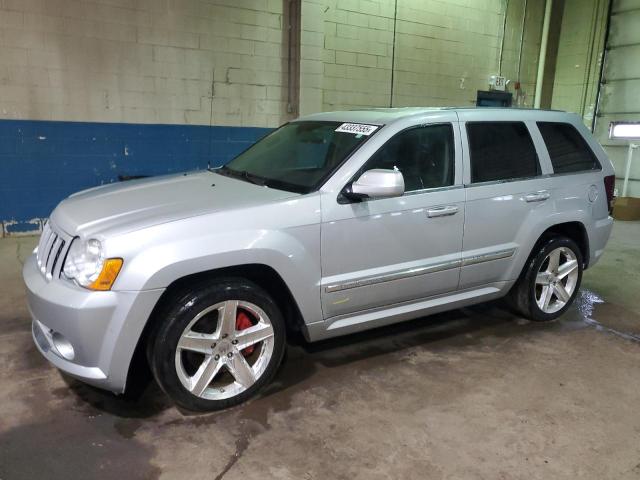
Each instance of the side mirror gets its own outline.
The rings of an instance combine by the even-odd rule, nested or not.
[[[364,172],[358,179],[346,187],[343,193],[347,198],[354,200],[360,200],[366,198],[386,198],[395,197],[403,195],[405,187],[403,175],[400,171],[383,169],[373,169]]]

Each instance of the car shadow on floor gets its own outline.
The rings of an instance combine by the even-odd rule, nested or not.
[[[358,362],[366,362],[372,365],[385,359],[387,355],[414,348],[424,348],[432,351],[469,346],[476,344],[486,346],[499,343],[512,336],[526,333],[532,330],[565,328],[573,323],[577,313],[573,307],[560,321],[547,324],[537,324],[528,322],[510,312],[501,302],[492,302],[472,307],[446,312],[315,343],[307,343],[300,334],[291,335],[285,358],[275,378],[259,397],[265,401],[286,391],[291,395],[316,374],[319,369],[332,369]],[[152,417],[174,406],[152,378],[148,370],[139,372],[134,382],[136,391],[118,396],[82,383],[63,375],[69,392],[57,391],[59,395],[73,394],[77,400],[98,411],[108,413],[117,417],[142,419]],[[183,411],[186,416],[191,414]]]

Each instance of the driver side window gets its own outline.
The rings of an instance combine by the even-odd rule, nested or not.
[[[405,185],[405,192],[408,192],[453,185],[455,156],[453,128],[451,124],[437,124],[425,126],[415,127],[402,131],[392,138],[367,161],[363,171],[374,169],[397,169],[403,174]]]

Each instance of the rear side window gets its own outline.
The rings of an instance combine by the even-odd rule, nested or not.
[[[554,173],[564,173],[599,169],[601,168],[594,154],[584,139],[574,126],[566,123],[548,122],[538,122],[537,124],[550,156],[554,171]]]
[[[471,179],[472,183],[491,181],[508,180],[521,178],[534,177],[541,173],[536,151],[525,123],[519,122],[468,122],[466,128],[469,142],[471,162]]]

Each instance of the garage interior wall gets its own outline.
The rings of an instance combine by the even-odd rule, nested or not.
[[[551,108],[573,112],[581,116],[586,125],[591,128],[594,114],[604,45],[609,5],[609,0],[564,0],[564,9],[561,25],[552,95]]]
[[[603,75],[594,133],[598,141],[602,144],[613,163],[616,171],[618,194],[622,195],[622,186],[626,165],[629,140],[609,140],[609,124],[613,121],[627,121],[636,122],[640,121],[640,0],[613,0]],[[627,196],[640,197],[640,149],[635,149],[633,153]],[[636,139],[635,144],[640,144]]]
[[[286,80],[282,0],[219,0],[206,2],[194,0],[1,0],[0,7],[0,217],[4,234],[36,229],[59,201],[74,191],[114,181],[121,177],[160,174],[222,164],[287,118],[284,88]]]
[[[501,73],[514,82],[520,77],[523,91],[516,104],[523,106],[532,106],[545,2],[518,0],[480,0],[472,2],[461,0],[333,0],[302,0],[301,113],[308,113],[323,110],[350,109],[364,107],[413,106],[469,106],[475,104],[476,91],[488,89],[488,76]]]
[[[544,0],[248,0],[0,0],[0,218],[4,234],[40,228],[42,221],[62,198],[75,191],[129,177],[154,175],[222,164],[267,132],[295,115],[326,110],[413,105],[434,106],[473,106],[477,89],[487,90],[489,75],[501,73],[511,81],[510,92],[519,79],[522,87],[514,101],[517,106],[532,106],[544,13]],[[289,91],[288,13],[291,2],[301,7],[299,57],[296,95]],[[581,2],[575,0],[570,8],[580,12]],[[562,100],[561,87],[553,101]]]

